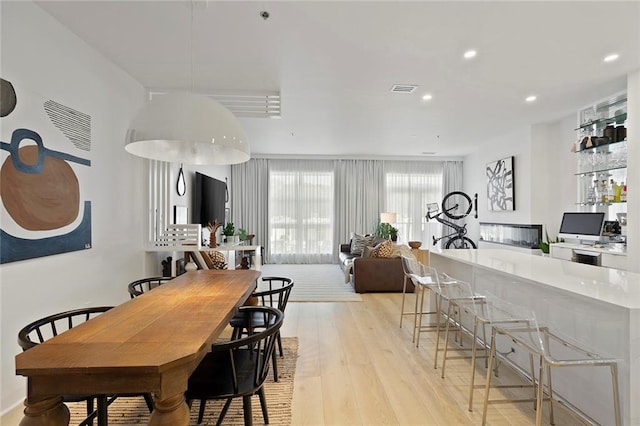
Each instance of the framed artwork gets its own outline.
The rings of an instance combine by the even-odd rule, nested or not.
[[[513,169],[514,157],[511,156],[486,164],[487,186],[488,211],[511,211],[515,210],[514,168]]]
[[[91,116],[70,106],[42,96],[22,86],[0,78],[0,92],[2,99],[0,111],[0,197],[2,201],[0,208],[0,260],[2,264],[75,251],[92,248],[91,223],[91,200],[87,198],[91,169]]]

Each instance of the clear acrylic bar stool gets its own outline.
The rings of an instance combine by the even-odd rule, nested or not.
[[[485,396],[483,410],[483,424],[485,426],[491,385],[491,372],[493,364],[496,359],[496,337],[500,335],[507,337],[510,341],[528,352],[532,370],[534,357],[538,358],[538,368],[537,381],[534,370],[531,377],[535,393],[536,425],[542,425],[542,403],[546,398],[549,402],[550,414],[550,423],[554,424],[553,405],[562,401],[554,399],[551,376],[552,368],[569,367],[609,367],[612,379],[612,391],[615,422],[616,426],[620,426],[620,407],[617,374],[617,360],[612,358],[606,358],[584,349],[577,344],[555,334],[546,327],[539,326],[536,319],[535,312],[524,308],[514,309],[515,306],[490,295],[485,296],[493,302],[487,311],[490,320],[494,321],[498,318],[494,315],[501,312],[514,317],[529,317],[524,326],[520,319],[520,325],[508,324],[494,324],[492,328],[490,348],[485,387]],[[584,420],[584,413],[578,412],[565,404],[565,406]],[[545,398],[545,373],[547,382],[547,395]],[[559,349],[563,350],[564,354],[560,355]],[[530,400],[517,400],[523,402]]]
[[[458,334],[456,340],[460,340],[460,346],[462,346],[462,338],[460,333],[464,333],[472,338],[471,348],[465,348],[460,347],[456,349],[461,350],[471,350],[473,356],[477,337],[475,329],[473,332],[463,324],[462,317],[463,312],[475,318],[474,301],[483,300],[483,296],[474,294],[469,283],[464,281],[449,279],[439,286],[437,292],[440,299],[440,307],[446,302],[447,308],[447,312],[441,314],[445,321],[445,337],[441,376],[444,380],[447,359],[467,359],[472,356],[448,356],[449,340],[450,331],[456,331]],[[439,349],[439,334],[436,339],[435,358],[434,366],[437,366],[437,357]]]
[[[424,312],[424,297],[426,292],[435,289],[439,284],[439,277],[436,269],[418,262],[415,258],[411,258],[406,256],[402,256],[403,268],[405,272],[405,280],[410,279],[414,286],[415,300],[413,312],[405,313],[410,315],[413,314],[414,318],[412,342],[416,343],[416,347],[419,347],[420,335],[421,331],[434,331],[439,329],[439,323],[434,325],[422,326],[422,315],[435,315],[439,318],[438,300],[436,298],[437,310],[433,311]],[[401,315],[401,325],[402,323],[402,316],[405,315],[404,308],[404,293],[403,296],[403,305]]]

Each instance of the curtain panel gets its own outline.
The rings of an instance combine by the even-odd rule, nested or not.
[[[268,239],[269,235],[268,212],[269,180],[268,159],[252,159],[247,162],[231,166],[231,219],[234,224],[256,235],[253,241],[255,245],[263,246],[263,262],[268,263]]]

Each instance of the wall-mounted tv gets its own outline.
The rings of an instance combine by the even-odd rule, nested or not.
[[[228,197],[227,187],[226,183],[203,174],[196,172],[195,175],[192,212],[192,219],[193,223],[200,223],[204,228],[209,222],[213,223],[216,220],[224,225],[226,219],[225,214],[225,208]]]
[[[559,229],[558,238],[575,239],[583,241],[598,241],[602,240],[602,232],[605,216],[605,212],[565,212]]]

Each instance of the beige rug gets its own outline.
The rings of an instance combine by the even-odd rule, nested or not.
[[[262,266],[262,276],[280,276],[290,278],[294,280],[294,285],[289,300],[291,302],[355,302],[362,301],[361,295],[355,292],[352,285],[345,282],[344,274],[339,265],[335,264],[267,264]]]
[[[291,425],[291,402],[293,394],[293,384],[298,354],[298,337],[282,337],[284,354],[283,358],[278,357],[279,382],[274,382],[271,370],[264,386],[270,423],[272,425]],[[108,411],[109,416],[108,420],[110,425],[134,425],[147,424],[150,415],[143,398],[119,398],[110,405]],[[242,398],[236,398],[231,405],[225,417],[223,424],[228,425],[244,425],[243,419]],[[224,401],[208,401],[202,425],[215,425]],[[71,412],[71,418],[70,425],[78,425],[86,415],[86,407],[84,402],[67,404]],[[258,396],[252,396],[254,424],[264,424]],[[194,401],[191,411],[190,425],[197,425],[197,418],[200,402]]]

